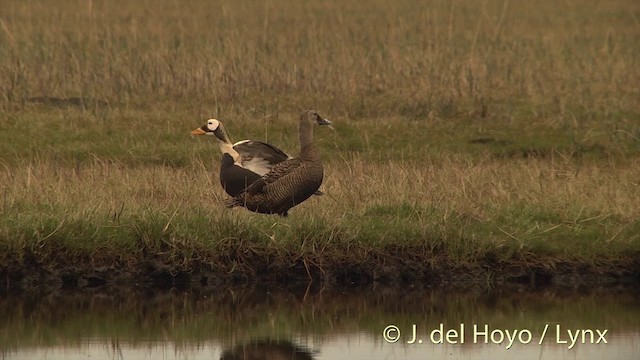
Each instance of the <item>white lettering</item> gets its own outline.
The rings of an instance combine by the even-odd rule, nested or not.
[[[488,325],[485,324],[484,327],[484,331],[482,332],[478,331],[478,328],[476,324],[474,324],[474,344],[477,344],[478,342],[478,337],[480,336],[484,336],[485,339],[484,342],[486,345],[488,342],[488,336],[487,338],[488,332]]]

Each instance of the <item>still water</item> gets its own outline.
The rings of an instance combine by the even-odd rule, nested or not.
[[[407,287],[385,288],[372,287],[336,290],[302,286],[294,289],[234,288],[187,290],[151,290],[110,287],[87,290],[59,291],[44,293],[0,293],[0,359],[274,359],[320,360],[329,359],[618,359],[624,360],[640,359],[640,296],[636,290],[612,288],[578,289],[555,288],[537,289],[513,286],[492,289],[424,288]]]

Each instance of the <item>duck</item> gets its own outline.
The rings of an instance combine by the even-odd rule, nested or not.
[[[265,214],[275,214],[286,217],[291,208],[303,202],[315,193],[322,184],[324,171],[320,154],[313,142],[313,130],[315,125],[320,125],[332,127],[332,122],[322,117],[314,110],[306,110],[300,116],[298,126],[300,149],[298,156],[283,161],[277,164],[266,174],[254,182],[237,195],[224,201],[227,208],[244,207],[253,212]]]
[[[269,172],[274,165],[291,158],[291,157],[278,148],[270,144],[264,142],[253,140],[244,140],[232,143],[222,122],[213,118],[208,120],[204,125],[191,131],[191,135],[214,135],[219,141],[222,156],[219,177],[221,185],[227,194],[231,196],[236,196],[251,184]]]
[[[203,125],[191,131],[191,135],[204,135],[215,136],[219,141],[220,147],[222,154],[219,176],[220,183],[227,194],[233,197],[238,195],[251,184],[265,175],[277,164],[288,159],[293,158],[275,146],[264,142],[253,140],[244,140],[232,143],[222,122],[212,117]],[[324,195],[319,189],[314,195]]]

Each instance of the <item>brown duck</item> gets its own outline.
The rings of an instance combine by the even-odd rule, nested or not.
[[[253,212],[268,214],[277,214],[281,216],[287,216],[288,210],[304,201],[317,191],[323,180],[323,167],[320,155],[313,142],[313,129],[315,124],[322,125],[331,125],[330,121],[323,118],[314,110],[308,110],[301,114],[299,122],[299,130],[300,152],[298,156],[281,162],[273,167],[266,175],[254,182],[241,193],[225,202],[226,207],[242,206]]]

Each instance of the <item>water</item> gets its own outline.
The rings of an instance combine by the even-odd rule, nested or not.
[[[640,298],[637,292],[626,289],[534,289],[513,286],[494,290],[438,288],[361,288],[338,291],[319,288],[267,289],[150,290],[112,287],[87,290],[60,291],[43,294],[2,294],[0,301],[0,355],[4,359],[290,359],[519,359],[640,359]]]

